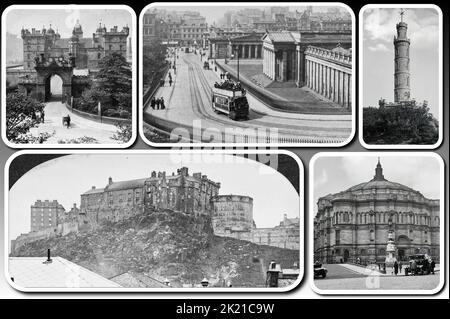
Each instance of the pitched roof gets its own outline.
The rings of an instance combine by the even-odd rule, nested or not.
[[[271,32],[267,33],[265,37],[269,38],[271,42],[295,43],[299,40],[299,33],[298,36],[292,32],[286,31],[281,31],[279,32]]]
[[[47,257],[9,257],[8,274],[14,281],[18,285],[24,288],[120,288],[120,285],[101,276],[87,269],[60,257],[53,257],[51,263],[44,263]]]
[[[107,191],[115,191],[120,190],[137,188],[144,187],[146,179],[148,178],[143,178],[139,179],[124,181],[114,182],[111,184],[106,186],[105,189]]]
[[[96,189],[91,189],[83,193],[82,195],[85,195],[96,194],[104,192],[104,188],[94,188]]]

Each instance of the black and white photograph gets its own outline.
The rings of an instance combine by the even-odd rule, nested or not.
[[[396,153],[375,154],[359,153],[349,153],[345,155],[334,153],[320,153],[314,157],[310,165],[310,177],[312,190],[310,196],[310,246],[313,253],[310,267],[313,290],[321,294],[434,294],[442,288],[444,282],[445,258],[443,253],[444,245],[444,205],[442,200],[444,193],[444,164],[441,157],[433,153]]]
[[[188,5],[180,3],[153,3],[145,8],[140,15],[141,119],[141,136],[148,144],[158,147],[178,145],[259,145],[264,144],[288,146],[343,146],[349,142],[355,133],[354,90],[353,68],[354,60],[354,12],[344,4],[300,3],[262,4],[193,3]]]
[[[360,142],[367,148],[436,148],[442,141],[442,114],[443,78],[442,13],[438,6],[432,5],[403,6],[395,5],[367,5],[360,12],[360,76]]]
[[[83,151],[67,154],[62,151],[23,151],[10,159],[7,198],[7,228],[8,256],[7,275],[11,285],[21,291],[140,291],[180,291],[204,289],[215,291],[287,291],[297,287],[303,275],[302,220],[303,165],[296,156],[286,151],[263,153],[188,153],[131,151],[124,153],[109,151],[87,153]]]
[[[2,134],[4,142],[9,146],[14,148],[75,147],[96,147],[123,148],[132,144],[136,137],[135,63],[136,16],[133,10],[125,6],[41,5],[15,5],[7,8],[2,15]]]

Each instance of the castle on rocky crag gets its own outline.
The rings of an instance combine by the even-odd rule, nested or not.
[[[253,198],[240,195],[219,195],[221,184],[211,180],[205,175],[198,173],[190,175],[187,167],[183,167],[170,175],[165,172],[152,171],[150,177],[132,180],[115,182],[110,176],[105,187],[101,188],[93,187],[81,195],[81,203],[79,209],[75,204],[70,211],[66,211],[57,201],[37,201],[32,207],[32,223],[43,223],[41,227],[27,234],[20,235],[17,239],[12,241],[11,252],[28,242],[79,231],[88,231],[108,222],[118,222],[137,214],[148,213],[157,210],[168,210],[180,212],[194,216],[210,218],[215,235],[235,238],[252,242],[257,244],[299,250],[299,218],[287,218],[286,214],[278,226],[271,228],[257,228],[253,219]],[[49,206],[54,206],[60,209],[56,212],[48,212]],[[48,213],[52,218],[51,224],[45,217]]]

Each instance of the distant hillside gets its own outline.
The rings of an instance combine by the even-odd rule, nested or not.
[[[210,219],[206,217],[195,218],[182,213],[170,211],[159,211],[146,214],[140,214],[120,222],[107,224],[90,232],[73,233],[62,237],[37,241],[20,247],[13,256],[46,256],[46,252],[49,247],[53,256],[60,256],[109,278],[129,271],[142,273],[160,280],[168,278],[174,287],[192,283],[198,284],[205,276],[213,286],[221,286],[230,280],[234,287],[247,287],[264,286],[266,267],[272,259],[285,268],[292,268],[293,264],[299,260],[299,252],[291,250],[255,244],[230,238],[224,238],[213,235]]]

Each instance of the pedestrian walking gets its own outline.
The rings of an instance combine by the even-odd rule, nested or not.
[[[401,274],[402,270],[402,262],[399,262],[398,265],[399,270],[399,274]]]
[[[41,119],[40,117],[41,123],[44,123],[45,119],[44,121],[45,115],[45,113],[43,109],[41,112]]]
[[[217,66],[215,66],[215,72],[217,72]]]
[[[435,274],[435,262],[433,259],[430,264],[430,270],[432,274]]]
[[[160,100],[161,108],[162,110],[165,109],[165,104],[164,99],[162,96]]]
[[[156,103],[156,98],[153,96],[150,102],[150,105],[152,109],[155,109]]]
[[[413,259],[411,262],[411,273],[412,275],[416,275],[416,261]]]
[[[160,98],[157,98],[156,101],[156,109],[159,110],[160,108],[161,101]]]
[[[398,267],[398,263],[396,260],[394,263],[394,274],[397,275],[398,273],[399,265]]]
[[[170,87],[171,87],[173,80],[172,82],[172,77],[171,79],[170,77],[169,82]]]
[[[71,119],[69,115],[70,114],[67,114],[66,119],[67,124],[67,128],[71,127],[70,126]]]
[[[161,79],[160,83],[160,87],[161,85],[163,87],[165,83],[165,80],[163,79]]]

